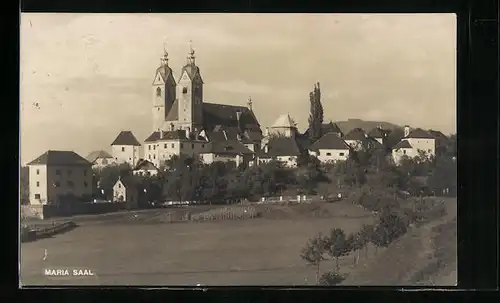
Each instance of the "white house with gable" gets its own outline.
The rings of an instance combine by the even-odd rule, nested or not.
[[[349,156],[350,146],[346,143],[339,137],[337,133],[331,132],[324,135],[319,139],[312,144],[309,148],[309,153],[317,157],[320,162],[325,163],[334,163],[338,161],[346,161]]]
[[[402,157],[406,156],[410,158],[413,158],[417,156],[421,153],[425,153],[429,158],[435,156],[436,150],[436,141],[435,136],[426,131],[419,128],[412,131],[411,132],[409,126],[405,126],[404,132],[404,136],[399,143],[394,146],[392,150],[393,160],[394,158],[395,163],[399,163]]]
[[[136,166],[140,158],[140,151],[141,145],[131,131],[121,131],[111,145],[112,151],[112,155],[117,163],[128,163],[132,167]]]

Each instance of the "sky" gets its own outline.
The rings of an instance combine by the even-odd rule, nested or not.
[[[325,122],[356,118],[440,130],[446,134],[456,133],[456,16],[452,14],[172,14],[48,14],[30,13],[21,15],[20,34],[20,119],[21,163],[29,162],[48,150],[73,150],[84,157],[94,150],[110,150],[110,145],[121,130],[131,130],[141,143],[152,132],[152,83],[165,45],[169,55],[169,64],[177,77],[186,60],[191,40],[204,82],[204,102],[245,106],[251,96],[254,111],[262,127],[271,125],[281,114],[290,113],[302,131],[306,128],[309,109],[309,93],[316,82],[320,82]]]

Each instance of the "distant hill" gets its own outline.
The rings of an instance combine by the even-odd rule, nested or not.
[[[366,121],[359,119],[349,119],[346,121],[334,121],[340,128],[345,135],[350,131],[356,128],[362,128],[366,133],[370,131],[378,126],[380,126],[384,129],[388,130],[392,130],[396,128],[403,128],[402,126],[396,125],[388,122],[374,121]],[[323,122],[327,124],[327,121]]]

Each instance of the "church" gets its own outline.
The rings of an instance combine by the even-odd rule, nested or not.
[[[204,83],[200,69],[196,63],[194,50],[191,46],[185,63],[177,77],[168,62],[168,54],[165,49],[160,66],[156,69],[152,86],[152,126],[151,133],[144,141],[142,157],[159,167],[173,155],[185,154],[190,156],[199,155],[206,159],[214,157],[204,157],[204,154],[216,154],[220,157],[231,158],[237,157],[243,161],[243,155],[251,154],[261,148],[262,132],[259,123],[252,109],[252,102],[250,98],[247,102],[247,106],[237,106],[204,102],[203,87]],[[131,151],[131,155],[112,155],[116,158],[123,158],[134,167],[138,162],[137,157]],[[115,153],[126,153],[127,149],[125,141],[117,145],[115,140],[112,146]],[[131,146],[137,146],[137,141],[133,137],[129,140]],[[224,140],[224,144],[211,144]],[[129,138],[134,136],[128,133]]]

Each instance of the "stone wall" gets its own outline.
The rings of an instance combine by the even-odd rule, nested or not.
[[[43,205],[21,205],[20,214],[21,212],[21,219],[34,219],[32,218],[43,219],[44,217],[44,210]]]

